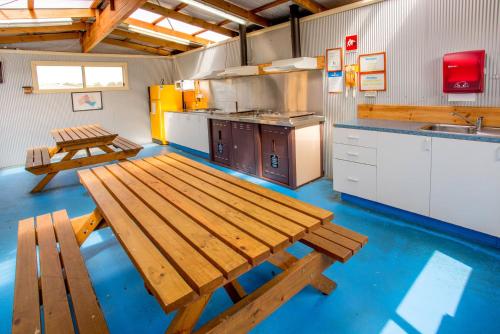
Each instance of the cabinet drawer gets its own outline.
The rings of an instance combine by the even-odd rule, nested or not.
[[[372,165],[376,165],[377,157],[377,150],[373,148],[362,147],[358,146],[341,144],[334,144],[333,153],[334,158],[344,160],[366,164]]]
[[[371,200],[376,200],[376,167],[374,166],[336,159],[333,159],[333,178],[334,190],[344,193],[360,197]]]
[[[343,144],[354,145],[365,147],[377,148],[377,132],[371,131],[362,130],[345,128],[334,128],[334,142]]]

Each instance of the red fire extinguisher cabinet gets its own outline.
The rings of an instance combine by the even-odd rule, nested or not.
[[[452,53],[445,54],[443,58],[443,93],[479,93],[484,91],[484,78],[485,56],[485,50],[477,50],[473,51],[469,51]]]

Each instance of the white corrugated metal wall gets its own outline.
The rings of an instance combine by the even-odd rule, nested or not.
[[[485,49],[487,53],[486,89],[484,94],[480,94],[477,101],[467,105],[488,106],[500,106],[500,0],[387,0],[376,4],[332,15],[303,20],[301,27],[302,55],[307,56],[323,55],[326,48],[342,46],[344,37],[350,34],[359,34],[359,53],[387,51],[387,64],[388,90],[374,98],[366,98],[360,94],[355,98],[337,94],[327,94],[325,84],[324,111],[327,121],[325,125],[325,167],[328,175],[331,176],[333,123],[356,118],[356,105],[360,103],[436,105],[449,104],[442,92],[441,60],[443,53],[477,49]],[[199,52],[194,52],[176,57],[174,61],[177,69],[176,78],[186,78],[201,70],[207,70],[214,65],[216,69],[222,69],[226,66],[237,66],[239,61],[239,47],[237,41],[233,41]],[[289,26],[263,33],[249,34],[249,63],[256,64],[269,62],[275,59],[291,57],[290,35]],[[346,59],[347,63],[356,62],[356,55],[348,55]]]
[[[159,83],[162,78],[167,82],[172,82],[173,65],[170,59],[155,57],[119,57],[89,56],[49,53],[32,53],[9,51],[0,51],[0,59],[3,69],[4,83],[0,85],[0,167],[24,164],[26,148],[35,146],[54,145],[53,141],[50,135],[50,130],[55,128],[98,123],[137,143],[146,143],[151,142],[149,116],[149,107],[148,86]],[[34,94],[28,95],[23,94],[22,86],[32,86],[31,61],[35,60],[108,62],[126,62],[128,66],[129,84],[131,89],[124,91],[106,91],[102,92],[103,100],[103,110],[96,111],[72,112],[71,93]]]

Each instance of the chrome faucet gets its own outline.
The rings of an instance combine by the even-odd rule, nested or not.
[[[468,119],[468,117],[456,112],[452,112],[452,115],[460,118],[466,122],[468,124],[475,127],[476,131],[481,131],[483,126],[483,124],[484,116],[479,116],[477,119],[475,123],[474,123]]]

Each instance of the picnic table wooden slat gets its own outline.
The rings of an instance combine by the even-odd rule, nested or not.
[[[203,172],[193,167],[184,164],[167,156],[163,156],[158,158],[160,159],[168,164],[217,187],[221,188],[239,197],[249,201],[267,210],[271,210],[283,217],[292,221],[309,229],[318,227],[321,222],[319,219],[310,216],[258,194],[239,187],[229,182]]]
[[[87,334],[98,333],[103,334],[109,332],[91,284],[87,271],[76,240],[73,228],[65,210],[53,213],[54,226],[60,248],[61,259],[63,263],[69,290],[78,328],[79,334]]]
[[[49,165],[51,161],[50,155],[48,149],[42,149],[41,151],[41,155],[42,165]]]
[[[33,167],[34,163],[34,150],[32,147],[30,150],[29,148],[27,152],[26,163],[26,167],[29,168]]]
[[[34,151],[33,160],[33,164],[34,166],[43,165],[42,161],[42,153],[40,149],[38,148],[37,147]]]
[[[63,140],[63,141],[68,142],[72,141],[73,140],[70,135],[66,132],[66,129],[59,129],[59,133]]]
[[[16,262],[16,276],[13,315],[12,334],[41,333],[39,292],[37,262],[36,240],[34,222],[34,218],[31,218],[20,221],[18,229],[18,240]]]
[[[85,133],[81,131],[79,127],[71,127],[73,128],[69,128],[80,138],[78,139],[87,139],[88,137]]]
[[[354,252],[358,251],[362,246],[362,244],[345,237],[336,233],[325,228],[319,228],[312,233],[316,235],[317,235],[333,242]]]
[[[180,306],[193,299],[196,295],[194,291],[172,265],[142,231],[113,197],[93,172],[89,170],[83,170],[78,172],[80,178],[84,186],[89,192],[94,201],[132,261],[148,283],[148,287],[151,291],[158,299],[162,307],[167,313],[176,309]]]
[[[203,294],[208,292],[223,282],[223,275],[219,270],[180,236],[151,209],[128,189],[108,171],[103,167],[97,167],[92,170],[98,178],[104,183],[109,191],[120,203],[146,234],[155,244],[176,268],[183,277],[198,293]]]
[[[168,156],[185,164],[196,168],[202,171],[232,183],[238,186],[251,191],[295,209],[326,222],[333,219],[333,213],[315,206],[282,194],[241,179],[195,161],[182,156],[176,153],[170,153]]]
[[[79,135],[75,132],[74,133],[73,128],[66,128],[65,130],[68,135],[70,136],[73,141],[77,141],[77,140],[81,139]]]
[[[50,214],[38,216],[36,229],[39,248],[39,255],[41,278],[43,306],[44,312],[44,327],[46,333],[74,333],[73,324],[67,297],[66,287],[63,276],[53,228],[52,220]]]
[[[223,219],[187,197],[148,173],[131,162],[122,162],[119,165],[133,175],[134,175],[144,183],[149,185],[153,190],[199,223],[239,253],[247,258],[253,264],[259,263],[262,259],[268,256],[269,248],[243,231],[235,227]]]
[[[344,236],[361,244],[361,245],[365,245],[367,243],[368,239],[367,237],[349,229],[343,227],[339,225],[331,223],[328,223],[323,225],[323,227],[336,233]]]
[[[288,236],[293,243],[303,237],[305,233],[305,229],[301,226],[294,223],[274,213],[229,193],[222,189],[211,185],[176,168],[162,161],[161,156],[152,159],[154,159],[161,162],[156,166],[172,175],[182,178],[182,180],[214,197],[262,222],[268,226]],[[150,159],[145,159],[146,161],[150,161]]]
[[[54,139],[56,143],[63,142],[64,140],[59,132],[59,130],[57,129],[55,129],[51,131],[51,134]]]
[[[135,160],[131,162],[164,183],[167,184],[178,192],[183,194],[194,202],[224,219],[233,226],[245,232],[257,240],[269,247],[274,252],[282,249],[290,244],[288,237],[274,230],[254,219],[220,201],[193,187],[156,167],[154,164],[159,162],[153,159],[151,162],[146,159],[144,160]]]
[[[187,242],[221,271],[227,279],[232,279],[248,270],[250,266],[246,259],[194,221],[187,215],[174,206],[147,186],[134,176],[118,165],[105,166],[112,174],[165,221],[178,234],[184,238]]]

